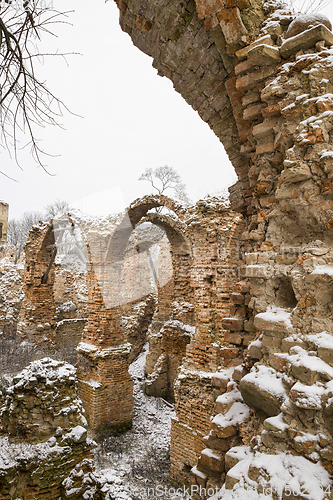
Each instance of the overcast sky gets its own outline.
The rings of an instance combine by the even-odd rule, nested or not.
[[[149,183],[137,180],[145,168],[169,165],[177,169],[187,186],[190,197],[194,200],[234,183],[235,175],[221,144],[209,128],[174,90],[171,81],[158,76],[156,70],[152,68],[152,59],[133,46],[130,37],[121,31],[118,22],[118,10],[113,1],[92,0],[53,0],[55,8],[59,10],[76,9],[70,16],[71,26],[54,26],[59,37],[52,42],[44,38],[41,45],[44,51],[77,52],[82,54],[67,57],[68,65],[60,58],[52,58],[45,61],[42,71],[49,87],[75,113],[83,117],[72,116],[66,113],[62,120],[65,130],[48,127],[37,132],[43,146],[47,151],[61,156],[47,159],[48,169],[52,176],[47,174],[32,161],[25,150],[21,155],[22,172],[5,151],[0,152],[1,169],[19,182],[14,182],[0,175],[0,198],[10,204],[10,218],[18,217],[25,211],[43,211],[43,207],[58,198],[67,200],[86,212],[95,213],[97,209],[105,214],[121,210],[136,198],[150,191]]]
[[[137,180],[145,168],[169,165],[177,169],[187,186],[190,197],[195,201],[209,193],[215,193],[236,182],[235,174],[221,144],[209,128],[173,88],[169,79],[159,77],[152,67],[152,59],[133,46],[130,37],[121,31],[118,22],[118,9],[113,1],[95,0],[53,0],[54,7],[59,11],[74,10],[69,19],[72,25],[54,26],[58,38],[42,38],[41,48],[46,51],[75,52],[82,54],[67,57],[68,64],[61,58],[46,59],[40,73],[53,93],[60,97],[72,111],[81,117],[66,114],[62,119],[64,130],[49,126],[37,132],[44,148],[57,156],[46,160],[49,175],[36,165],[25,150],[20,155],[23,172],[4,150],[0,150],[0,169],[18,181],[14,182],[0,175],[0,198],[10,204],[10,218],[19,217],[26,211],[42,211],[45,206],[57,199],[63,199],[88,213],[112,213],[121,210],[136,198],[150,191],[149,183]]]

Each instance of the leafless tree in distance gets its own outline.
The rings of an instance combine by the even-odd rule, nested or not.
[[[62,215],[70,210],[70,206],[68,202],[64,200],[57,199],[52,203],[48,205],[45,207],[46,213],[46,219],[49,220],[53,219],[57,216],[61,216]]]
[[[186,186],[183,182],[178,172],[172,167],[165,165],[154,169],[150,168],[146,168],[145,172],[139,177],[139,180],[145,180],[149,181],[152,187],[156,190],[159,195],[164,195],[169,196],[182,203],[187,206],[190,202],[190,201],[186,192]],[[172,194],[169,194],[171,190]]]

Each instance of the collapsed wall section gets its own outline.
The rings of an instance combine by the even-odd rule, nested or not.
[[[13,498],[47,500],[56,500],[70,497],[74,500],[81,498],[98,498],[98,482],[93,473],[92,450],[96,445],[87,435],[87,425],[82,404],[77,395],[77,385],[75,368],[67,363],[46,358],[34,362],[14,377],[13,385],[6,390],[0,410],[0,495],[2,500],[9,500]]]

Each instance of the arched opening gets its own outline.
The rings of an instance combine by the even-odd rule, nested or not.
[[[173,400],[173,381],[189,340],[193,325],[193,308],[190,302],[193,295],[190,283],[191,249],[181,217],[184,209],[168,197],[147,196],[133,203],[111,235],[104,237],[94,237],[89,240],[89,256],[91,268],[88,279],[89,285],[88,320],[79,349],[79,373],[81,396],[90,412],[90,424],[93,429],[109,428],[117,432],[124,422],[129,426],[132,418],[131,396],[132,383],[128,374],[128,363],[135,357],[133,353],[140,351],[144,338],[143,333],[152,314],[151,294],[156,294],[156,275],[154,280],[154,268],[150,251],[154,242],[151,234],[147,241],[135,242],[133,231],[144,224],[153,224],[163,230],[169,242],[173,274],[170,273],[170,265],[164,262],[166,269],[158,269],[157,304],[152,323],[150,356],[146,371],[151,375],[147,390],[154,394]],[[131,308],[142,307],[141,319],[127,329]],[[175,219],[150,211],[158,206],[164,206],[174,211],[179,216]],[[91,400],[99,401],[98,409],[91,404]],[[187,317],[192,317],[190,327]],[[134,337],[140,328],[141,333]]]

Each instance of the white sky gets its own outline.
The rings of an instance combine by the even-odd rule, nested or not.
[[[62,120],[64,130],[53,127],[42,129],[37,133],[45,150],[61,156],[46,159],[51,176],[37,167],[26,151],[21,152],[21,170],[5,151],[0,150],[0,169],[19,181],[14,182],[0,175],[0,198],[10,204],[10,218],[19,217],[26,211],[42,211],[46,205],[58,199],[63,199],[91,214],[106,214],[121,210],[136,198],[151,191],[148,182],[136,180],[146,167],[169,165],[177,169],[187,186],[188,192],[194,202],[208,193],[213,194],[234,183],[237,178],[221,144],[209,128],[173,88],[169,79],[159,77],[152,67],[152,59],[133,46],[130,37],[121,31],[118,22],[118,10],[113,0],[106,3],[102,0],[53,0],[54,8],[60,11],[75,10],[70,16],[71,26],[61,25],[54,28],[59,38],[42,39],[41,51],[79,52],[81,55],[68,56],[68,65],[60,58],[47,59],[41,71],[51,91],[81,118],[66,113]],[[333,19],[332,4],[323,11]]]
[[[83,54],[67,57],[69,66],[60,58],[52,58],[45,61],[42,71],[49,87],[56,96],[61,98],[72,111],[84,117],[71,116],[67,113],[62,120],[65,130],[49,127],[38,132],[38,137],[42,139],[42,146],[48,151],[62,156],[47,159],[48,169],[55,176],[49,176],[33,162],[26,151],[21,153],[21,170],[5,151],[0,151],[0,169],[20,182],[14,182],[0,175],[0,198],[10,204],[10,218],[19,217],[25,211],[42,211],[45,206],[56,199],[64,199],[89,213],[110,213],[121,210],[136,198],[151,191],[149,182],[137,180],[146,167],[169,165],[177,169],[186,185],[192,201],[235,183],[235,174],[218,139],[200,117],[174,90],[172,84],[168,79],[159,77],[152,65],[152,60],[133,45],[129,36],[121,31],[118,22],[118,9],[113,1],[92,0],[53,0],[55,9],[64,11],[73,8],[76,12],[70,16],[72,26],[59,26],[54,28],[59,35],[49,48],[49,40],[42,39],[41,49],[46,51],[77,52]]]

